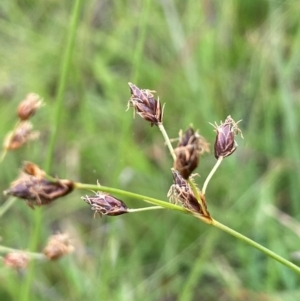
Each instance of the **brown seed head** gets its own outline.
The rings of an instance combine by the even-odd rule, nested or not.
[[[151,123],[151,126],[156,125],[162,122],[163,113],[163,109],[159,101],[154,98],[153,91],[145,89],[140,89],[132,83],[128,83],[130,88],[131,96],[130,100],[128,102],[127,111],[131,105],[135,112],[141,116],[142,118]]]
[[[66,195],[70,193],[73,189],[73,182],[69,180],[60,179],[56,179],[50,180],[45,177],[45,173],[39,167],[32,163],[27,162],[24,166],[18,178],[13,182],[8,190],[4,191],[4,195],[11,195],[16,197],[21,198],[26,200],[28,205],[32,208],[36,205],[38,206],[50,204],[53,200]],[[31,174],[27,172],[34,166],[36,174]]]
[[[23,146],[28,141],[37,139],[39,136],[39,132],[35,131],[32,131],[33,126],[32,125],[29,121],[25,121],[20,123],[18,127],[12,132],[8,133],[4,141],[4,146],[3,144],[4,149],[9,150],[15,150]]]
[[[73,252],[74,248],[70,241],[68,234],[57,234],[52,236],[48,239],[48,240],[47,244],[43,251],[44,255],[50,260],[55,260],[61,258],[61,257],[70,253]]]
[[[4,257],[4,265],[17,269],[24,269],[28,266],[29,260],[29,256],[25,253],[27,252],[20,251],[17,251],[9,253]]]
[[[196,132],[194,130],[191,126],[184,134],[180,130],[179,135],[179,141],[177,146],[174,151],[176,155],[176,159],[174,163],[174,168],[179,171],[183,178],[187,179],[196,168],[198,165],[200,155],[206,152],[209,152],[209,145],[203,137]]]
[[[33,176],[37,178],[41,178],[41,179],[46,177],[46,172],[41,169],[40,168],[40,167],[35,164],[31,162],[25,161],[22,167],[22,171],[27,174],[31,176]]]
[[[199,203],[194,193],[187,180],[185,180],[177,170],[173,169],[172,170],[174,184],[171,187],[168,193],[168,196],[172,202],[178,203],[178,202],[185,208],[193,212],[198,212],[196,213],[204,214],[204,212]]]
[[[214,127],[217,134],[214,146],[215,155],[216,159],[217,159],[222,156],[224,158],[231,155],[236,149],[237,148],[237,144],[235,140],[234,139],[237,134],[240,133],[242,138],[243,138],[242,133],[238,126],[238,124],[241,120],[237,122],[234,121],[231,117],[232,116],[228,116],[223,124],[221,121],[220,125],[214,124],[212,124]]]
[[[123,201],[116,198],[107,194],[97,191],[99,192],[95,192],[95,195],[91,196],[85,196],[80,198],[83,200],[91,206],[91,209],[95,211],[95,215],[97,212],[101,217],[102,215],[115,216],[120,215],[128,212],[126,204]]]
[[[24,121],[30,119],[35,113],[43,104],[43,100],[38,95],[34,93],[29,93],[24,100],[19,104],[17,112],[19,118]]]

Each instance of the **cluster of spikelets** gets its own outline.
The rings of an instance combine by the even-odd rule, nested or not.
[[[209,222],[210,218],[205,199],[205,193],[206,187],[211,176],[209,174],[201,192],[195,184],[192,173],[198,165],[200,156],[209,151],[209,145],[205,139],[191,126],[185,132],[181,131],[179,133],[178,143],[174,151],[171,145],[169,148],[174,160],[174,165],[172,169],[173,177],[173,184],[170,189],[168,195],[171,201],[181,204],[184,208],[193,213],[200,215]],[[146,89],[140,89],[132,83],[129,83],[131,93],[131,97],[128,103],[128,109],[131,105],[134,109],[134,112],[150,123],[159,127],[162,132],[164,131],[163,122],[163,108],[159,100],[154,98],[153,91]],[[237,144],[234,137],[241,132],[238,126],[239,121],[235,122],[229,115],[220,125],[214,124],[216,135],[216,139],[214,145],[214,151],[215,157],[220,163],[224,157],[230,156],[237,149]]]
[[[174,149],[171,144],[171,140],[167,137],[163,124],[163,116],[164,108],[158,98],[154,96],[155,91],[140,88],[129,82],[131,96],[128,102],[127,110],[132,106],[135,113],[151,124],[157,126],[163,134],[174,161],[172,170],[173,182],[167,195],[170,201],[181,206],[188,212],[199,216],[208,223],[211,219],[206,203],[205,194],[209,180],[222,160],[232,154],[238,148],[234,137],[241,132],[237,123],[229,116],[219,124],[212,124],[216,133],[216,137],[214,145],[214,153],[217,163],[208,176],[201,190],[197,186],[193,178],[193,171],[197,168],[201,155],[209,152],[209,143],[191,126],[184,132],[180,130],[178,139],[172,139],[178,143]],[[58,198],[62,197],[72,192],[77,185],[72,180],[53,178],[33,163],[25,162],[18,177],[4,193],[25,200],[30,207],[48,205]],[[18,108],[19,121],[16,127],[5,139],[4,148],[5,152],[19,148],[28,141],[37,138],[37,133],[32,131],[32,126],[29,120],[42,105],[42,100],[35,94],[29,94]],[[91,195],[82,196],[82,200],[86,202],[97,215],[115,216],[131,212],[123,201],[109,194],[98,191]],[[65,248],[64,254],[68,253],[73,249],[69,246]],[[61,256],[49,256],[50,251],[44,252],[47,257],[57,258]],[[14,262],[13,257],[6,259],[6,263]]]
[[[3,154],[7,151],[15,150],[23,146],[28,141],[37,139],[39,136],[39,132],[33,130],[33,125],[29,120],[33,117],[36,112],[43,104],[43,100],[37,94],[31,93],[19,104],[17,111],[18,121],[15,127],[12,131],[8,133],[4,141],[3,148]]]
[[[43,249],[41,253],[33,253],[19,250],[15,250],[8,253],[3,259],[4,265],[20,270],[27,268],[28,264],[31,259],[37,258],[43,260],[56,260],[72,252],[75,249],[71,243],[69,236],[66,234],[59,233],[54,235],[50,236],[46,245]]]
[[[46,177],[46,173],[33,163],[25,162],[17,180],[12,183],[10,189],[4,193],[20,198],[25,199],[28,205],[33,208],[36,205],[40,205],[50,203],[54,198],[66,194],[73,189],[72,182],[67,180],[52,179],[47,181]],[[8,133],[4,140],[1,158],[3,160],[7,152],[16,150],[22,147],[30,141],[37,139],[39,136],[39,131],[33,131],[33,126],[30,120],[35,114],[38,109],[43,106],[43,100],[36,94],[30,92],[26,97],[19,105],[17,109],[17,115],[18,119],[13,130]],[[20,250],[8,249],[7,253],[3,258],[4,265],[20,270],[25,269],[31,259],[52,260],[56,260],[72,252],[74,248],[71,243],[69,236],[65,233],[59,233],[49,237],[48,241],[41,253],[34,253]]]

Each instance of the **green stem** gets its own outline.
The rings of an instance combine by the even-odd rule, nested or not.
[[[196,213],[189,212],[183,208],[173,204],[146,196],[122,190],[109,187],[79,183],[75,183],[75,188],[80,189],[95,190],[95,191],[99,190],[105,192],[119,194],[123,196],[129,197],[150,203],[159,206],[163,207],[167,209],[171,209],[187,213],[192,213],[196,218],[201,220],[206,223],[214,226],[224,231],[241,240],[262,252],[268,256],[288,267],[294,271],[300,274],[300,267],[299,267],[275,253],[243,235],[240,233],[222,224],[214,219],[206,219],[202,216]]]
[[[27,254],[30,258],[35,259],[41,259],[43,260],[47,258],[43,255],[45,254],[39,253],[31,252],[20,250],[15,249],[3,246],[0,245],[0,253],[4,253],[4,254],[16,252],[23,252]]]
[[[174,150],[167,133],[165,129],[163,124],[159,122],[158,127],[162,134],[164,138],[166,144],[171,154],[174,161],[176,160],[176,156]]]
[[[74,48],[76,33],[77,28],[79,20],[81,7],[82,5],[82,0],[76,0],[72,11],[67,40],[64,54],[63,55],[58,86],[57,96],[56,98],[54,119],[52,133],[49,144],[47,148],[47,155],[46,160],[45,169],[48,173],[52,163],[52,159],[57,138],[60,123],[63,110],[62,108],[63,104],[63,99],[66,88],[66,86],[69,70],[70,70],[71,60]]]
[[[74,188],[79,189],[81,189],[99,191],[115,194],[117,194],[131,198],[138,199],[157,206],[163,207],[167,209],[175,210],[180,211],[185,213],[189,213],[190,212],[181,207],[171,203],[146,196],[130,192],[123,190],[113,188],[104,186],[88,184],[78,183],[79,182],[75,183],[74,184]]]
[[[139,208],[132,209],[128,209],[126,210],[130,213],[134,213],[139,212],[152,210],[165,209],[164,207],[158,206],[153,206],[149,207]]]
[[[62,60],[61,64],[60,77],[58,85],[58,89],[57,93],[53,126],[52,132],[49,144],[47,148],[47,153],[45,166],[45,170],[49,172],[52,162],[55,144],[59,128],[62,112],[63,98],[66,88],[67,79],[70,67],[71,59],[74,48],[77,27],[79,20],[82,3],[82,0],[75,0],[74,3],[70,21],[66,45],[63,45],[65,49]],[[38,244],[41,228],[43,217],[41,210],[36,210],[35,214],[33,230],[32,237],[31,235],[30,249],[35,250]],[[35,270],[35,266],[33,261],[29,268],[28,274],[24,283],[20,290],[20,300],[24,301],[28,301],[30,298],[30,291],[32,282],[34,278]]]
[[[212,225],[226,232],[244,242],[248,244],[262,252],[268,256],[272,258],[296,272],[300,274],[300,267],[287,260],[275,253],[252,240],[248,238],[240,233],[228,227],[213,219],[211,225]]]
[[[139,73],[141,69],[140,67],[142,62],[143,55],[145,42],[147,37],[146,35],[147,33],[147,28],[149,24],[149,19],[151,8],[151,0],[148,0],[140,2],[143,7],[141,9],[141,14],[139,18],[138,31],[138,35],[136,44],[134,48],[135,50],[133,54],[131,77],[132,78],[132,82],[135,83],[138,81]]]
[[[7,149],[2,149],[0,157],[0,162],[1,164],[4,159],[7,153]]]
[[[16,198],[9,198],[0,208],[0,217],[2,217],[5,212],[13,205],[16,200]]]
[[[223,159],[223,158],[224,157],[220,156],[215,164],[213,168],[207,177],[204,183],[203,187],[201,191],[204,196],[206,191],[209,181],[211,180],[211,179],[213,175],[216,171],[217,169],[220,165]]]

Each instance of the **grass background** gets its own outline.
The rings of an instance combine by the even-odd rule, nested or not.
[[[82,0],[74,48],[59,120],[54,152],[51,156],[50,174],[92,184],[98,180],[101,184],[128,190],[166,200],[166,194],[172,182],[170,170],[172,162],[158,129],[150,126],[138,117],[133,120],[131,112],[125,112],[129,94],[127,82],[131,81],[140,87],[156,90],[165,107],[164,123],[170,137],[174,137],[191,123],[213,144],[214,132],[208,122],[223,120],[230,114],[235,120],[243,119],[241,126],[245,139],[238,139],[239,147],[235,154],[224,161],[208,187],[207,197],[209,212],[218,220],[298,264],[300,216],[299,166],[300,160],[299,142],[300,56],[300,4],[297,0],[275,1],[218,1],[208,0],[196,1],[154,0],[136,1]],[[19,273],[0,265],[0,300],[152,300],[164,301],[221,300],[297,300],[300,296],[298,275],[241,242],[188,216],[168,211],[152,211],[113,218],[94,218],[91,210],[79,197],[86,192],[77,191],[49,206],[32,211],[19,199],[2,217],[0,221],[1,245],[18,249],[41,250],[50,235],[58,231],[69,232],[77,251],[57,262],[35,263],[27,272]],[[23,160],[32,161],[45,168],[54,125],[57,120],[56,105],[59,81],[67,41],[73,1],[3,0],[0,5],[0,133],[3,138],[14,125],[17,104],[31,91],[40,94],[47,103],[32,120],[36,129],[41,132],[41,139],[15,152],[9,153],[0,167],[0,189],[5,190],[16,177]],[[197,179],[200,187],[215,162],[211,153],[203,157],[197,172],[201,175]],[[273,205],[294,219],[286,221],[282,213],[274,218]],[[145,204],[125,198],[128,207],[139,207]]]

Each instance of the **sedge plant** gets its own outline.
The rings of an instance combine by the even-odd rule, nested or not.
[[[158,98],[154,96],[155,91],[138,88],[135,84],[129,83],[131,97],[128,102],[127,109],[133,108],[135,114],[139,115],[153,127],[158,127],[173,159],[173,166],[170,173],[173,178],[173,183],[166,195],[168,201],[158,199],[128,191],[106,186],[76,182],[69,179],[60,179],[49,175],[34,163],[25,162],[18,177],[3,194],[26,200],[28,206],[32,208],[36,206],[46,206],[56,200],[62,198],[76,190],[92,191],[93,194],[87,193],[80,198],[89,205],[96,215],[111,217],[132,213],[138,213],[142,211],[164,209],[173,210],[190,216],[208,225],[219,229],[250,245],[294,271],[300,274],[300,267],[240,233],[219,222],[211,216],[206,199],[207,189],[214,174],[222,162],[236,151],[237,147],[235,136],[240,134],[243,138],[239,125],[240,121],[235,121],[230,115],[220,124],[212,124],[216,133],[214,145],[214,155],[217,161],[203,183],[202,188],[198,188],[193,172],[198,165],[200,156],[209,151],[209,143],[191,126],[184,132],[180,130],[177,145],[174,149],[163,124],[164,107]],[[44,249],[42,257],[34,253],[19,252],[3,246],[0,251],[7,253],[6,259],[7,265],[19,268],[24,268],[29,260],[36,259],[56,259],[71,252],[74,248],[70,245],[68,237],[63,233],[50,239],[50,247]],[[142,208],[129,208],[119,197],[127,197],[152,205]],[[33,115],[28,113],[28,119]]]

